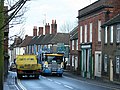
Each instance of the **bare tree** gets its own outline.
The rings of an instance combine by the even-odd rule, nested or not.
[[[14,37],[15,39],[16,35],[20,37],[23,37],[25,32],[23,31],[25,31],[24,28],[25,23],[26,19],[26,17],[24,17],[24,15],[28,10],[29,7],[26,5],[25,5],[27,1],[30,1],[28,0],[5,0],[5,5],[8,6],[8,10],[4,12],[6,13],[10,14],[9,15],[7,19],[7,21],[3,27],[6,27],[4,26],[8,25],[9,22],[9,27],[13,27],[12,28],[19,25],[20,26],[21,26],[19,29],[19,31],[18,29],[16,34],[14,33],[15,34],[14,36],[12,32],[12,35],[11,34],[9,38],[6,39],[12,40]],[[10,38],[12,37],[12,39]]]
[[[61,24],[60,30],[64,33],[69,33],[76,25],[77,27],[78,22],[77,24],[77,21],[76,21],[72,23],[68,21],[66,21],[62,26]]]

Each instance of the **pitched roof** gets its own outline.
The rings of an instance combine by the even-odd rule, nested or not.
[[[22,42],[22,39],[20,37],[16,37],[18,38],[15,38],[13,45],[14,47],[18,47]]]
[[[100,27],[102,27],[109,26],[115,24],[120,23],[120,14],[117,15],[111,19],[109,20]]]
[[[64,43],[65,45],[69,45],[69,33],[57,33],[57,35],[56,33],[54,37],[50,42],[49,40],[49,44],[51,44]]]
[[[70,40],[77,39],[78,39],[78,26],[76,26],[70,33]]]
[[[41,45],[45,45],[49,44],[49,40],[50,42],[55,35],[53,34],[46,34],[43,39],[42,39],[40,43]]]
[[[39,36],[34,36],[31,40],[28,45],[34,45]]]
[[[26,36],[22,43],[21,42],[20,47],[24,47],[28,45],[32,39],[34,37],[32,36]]]
[[[46,36],[44,35],[40,35],[36,41],[35,43],[38,45],[40,45],[42,41],[42,39]]]

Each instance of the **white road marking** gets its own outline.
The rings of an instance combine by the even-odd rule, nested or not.
[[[56,81],[54,81],[55,83],[60,85],[62,84]]]
[[[42,76],[42,78],[46,79],[46,77]]]
[[[70,89],[73,89],[71,86],[65,85],[64,86]]]
[[[20,89],[15,85],[15,86],[17,89],[18,90]]]
[[[52,79],[48,79],[50,81],[54,81]]]
[[[19,85],[22,89],[23,90],[27,90],[21,83],[19,79],[17,79],[18,86]]]

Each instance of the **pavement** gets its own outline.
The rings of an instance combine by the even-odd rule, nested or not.
[[[112,82],[98,78],[96,79],[90,79],[84,78],[79,75],[75,73],[71,73],[70,71],[65,70],[63,75],[66,76],[79,80],[81,80],[87,83],[97,84],[100,85],[110,87],[114,89],[112,90],[116,89],[114,90],[120,90],[120,83],[116,82]],[[12,74],[15,72],[9,72],[8,76],[5,82],[4,83],[4,90],[19,90],[18,87],[17,88],[15,81],[16,83],[16,76]]]
[[[12,74],[15,72],[9,72],[7,78],[4,82],[4,89],[2,90],[19,90],[16,85],[15,82],[16,76]]]
[[[93,83],[91,84],[96,85],[97,84],[99,86],[111,87],[113,90],[120,90],[120,82],[118,82],[112,81],[111,83],[111,81],[99,78],[94,79],[84,78],[82,77],[78,74],[74,72],[72,72],[65,70],[63,75],[66,76],[79,80],[83,81],[89,84],[89,83]]]

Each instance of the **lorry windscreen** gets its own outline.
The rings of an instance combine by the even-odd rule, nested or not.
[[[46,60],[50,65],[52,62],[56,62],[57,64],[61,64],[62,61],[63,63],[63,56],[46,56],[45,58],[45,62]]]

